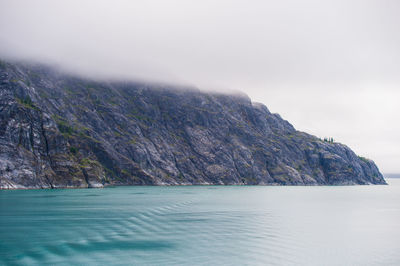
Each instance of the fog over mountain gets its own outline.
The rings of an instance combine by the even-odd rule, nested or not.
[[[233,0],[207,1],[150,0],[144,1],[40,1],[0,0],[0,57],[9,60],[26,60],[56,65],[67,71],[101,79],[130,79],[194,85],[207,90],[240,90],[246,93],[254,100],[266,104],[272,112],[278,112],[298,129],[323,137],[332,137],[336,140],[347,144],[359,154],[374,160],[383,172],[400,172],[400,123],[400,106],[400,49],[400,2],[396,0],[287,0],[279,1]]]

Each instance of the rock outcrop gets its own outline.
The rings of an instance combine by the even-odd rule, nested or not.
[[[324,141],[305,133],[297,131],[277,114],[271,113],[264,105],[252,102],[246,95],[238,94],[233,95],[203,92],[195,89],[167,88],[160,85],[151,85],[129,82],[98,82],[59,73],[46,67],[0,62],[0,188],[50,188],[73,187],[99,187],[107,185],[175,185],[202,184],[303,185],[385,184],[383,177],[373,161],[359,157],[345,145]]]

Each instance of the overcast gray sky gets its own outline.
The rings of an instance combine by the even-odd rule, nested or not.
[[[400,172],[400,0],[394,0],[225,0],[152,0],[134,1],[70,0],[60,1],[0,0],[0,57],[7,58],[27,59],[59,65],[67,70],[104,78],[126,78],[185,83],[209,90],[231,89],[245,91],[253,100],[266,104],[272,112],[278,112],[298,129],[322,137],[331,137],[351,147],[357,153],[375,160],[383,173]]]

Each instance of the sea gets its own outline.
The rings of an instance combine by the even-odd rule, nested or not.
[[[8,190],[0,191],[0,265],[342,265],[400,265],[400,178],[387,178],[388,185],[350,186],[151,186],[111,187],[100,189]]]

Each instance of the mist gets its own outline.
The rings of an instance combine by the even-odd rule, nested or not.
[[[400,97],[400,2],[396,0],[287,0],[279,1],[233,0],[207,1],[150,0],[144,1],[40,1],[0,0],[0,57],[6,60],[23,60],[56,65],[69,72],[98,79],[126,79],[194,85],[202,89],[213,90],[239,90],[245,92],[255,101],[265,103],[271,111],[279,113],[298,129],[322,137],[332,137],[337,141],[347,144],[360,155],[373,159],[384,173],[400,172],[400,106],[398,102]]]

